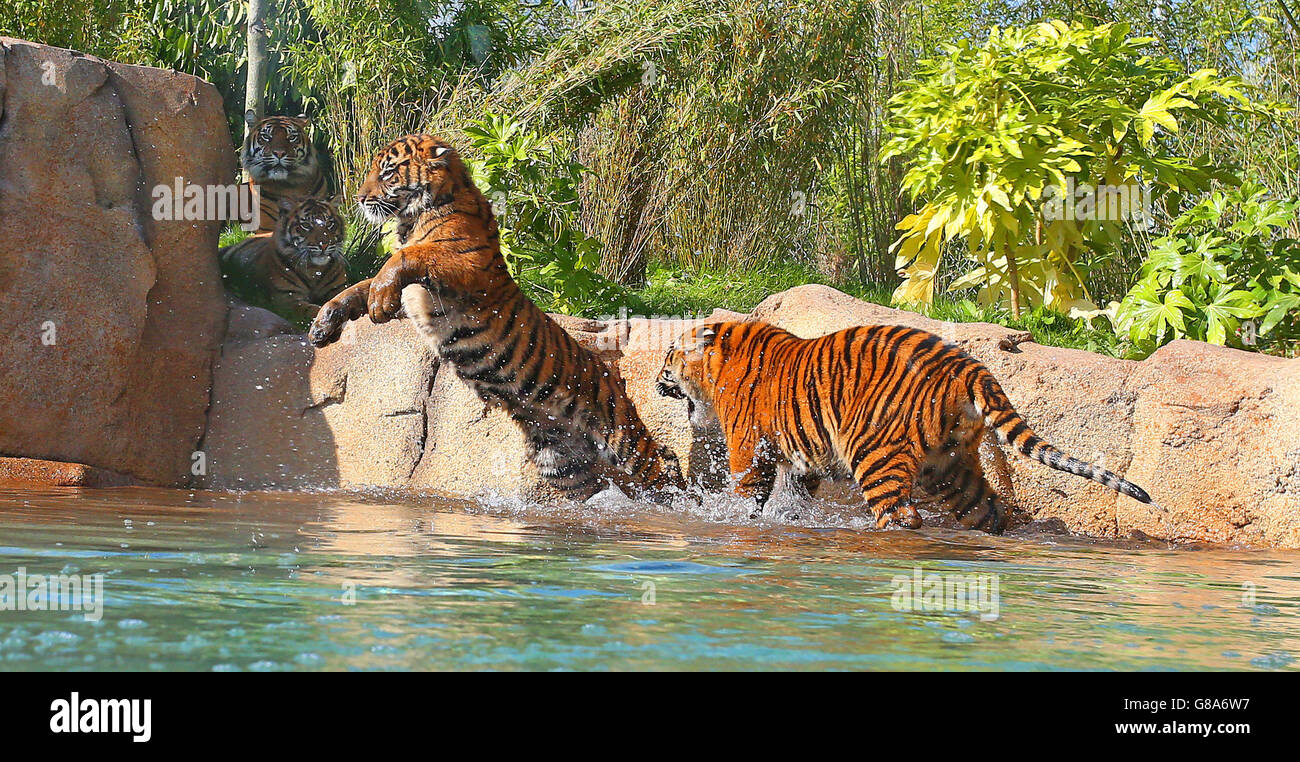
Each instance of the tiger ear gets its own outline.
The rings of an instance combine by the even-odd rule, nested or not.
[[[245,111],[244,116],[245,123],[250,127],[256,124],[258,121],[256,113],[252,108]]]
[[[442,156],[451,150],[450,147],[444,146],[439,146],[435,148],[434,154],[434,158],[438,158]]]
[[[716,339],[717,333],[715,328],[706,325],[698,328],[683,338],[681,349],[685,352],[689,352],[702,350],[712,345]]]
[[[297,206],[297,201],[287,198],[281,197],[278,201],[278,206],[281,211],[288,212]]]

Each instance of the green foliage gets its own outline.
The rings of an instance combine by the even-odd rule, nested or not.
[[[641,297],[703,312],[721,305],[745,310],[772,291],[822,281],[879,302],[896,289],[895,264],[905,267],[902,301],[933,300],[925,310],[945,319],[995,320],[1033,329],[1040,340],[1072,346],[1118,340],[1054,312],[1117,300],[1158,268],[1173,282],[1177,267],[1145,267],[1155,230],[1104,220],[1045,220],[1043,189],[1062,181],[1151,183],[1160,204],[1159,225],[1224,169],[1267,186],[1274,198],[1300,198],[1300,111],[1262,120],[1242,97],[1300,105],[1300,45],[1276,0],[1162,0],[1158,14],[1146,0],[619,0],[576,14],[571,3],[507,0],[274,0],[270,10],[269,113],[310,113],[318,143],[328,145],[343,192],[351,197],[377,147],[399,134],[428,130],[465,144],[465,127],[488,113],[505,114],[543,136],[494,181],[509,187],[505,208],[512,264],[528,292],[549,308],[595,315]],[[210,80],[223,95],[234,141],[241,140],[245,59],[245,0],[0,0],[0,32],[125,62],[173,68]],[[1243,205],[1233,215],[1176,233],[1183,256],[1203,248],[1226,267],[1232,288],[1199,295],[1178,286],[1190,309],[1156,280],[1149,347],[1183,329],[1238,341],[1232,322],[1257,321],[1261,350],[1294,354],[1293,286],[1285,270],[1251,272],[1218,251],[1244,236],[1227,228],[1250,215]],[[347,205],[352,279],[371,275],[388,252]],[[1007,311],[1014,263],[1020,287],[1021,318]],[[622,293],[591,275],[596,259],[605,277],[645,289]],[[973,301],[935,296],[953,285],[977,289]],[[887,146],[890,97],[910,78],[907,95],[893,100],[895,132]],[[1300,239],[1299,218],[1263,237]],[[1245,311],[1242,290],[1264,314],[1244,319],[1227,310]]]
[[[745,312],[750,311],[768,296],[797,286],[813,283],[832,285],[874,302],[887,301],[888,289],[867,289],[856,283],[835,284],[812,267],[798,262],[774,260],[764,262],[751,269],[717,268],[687,268],[675,267],[663,262],[651,263],[646,284],[632,294],[628,309],[639,314],[669,316],[706,315],[716,308]]]
[[[924,205],[897,225],[902,234],[892,249],[906,279],[894,294],[898,303],[930,303],[946,242],[963,239],[974,267],[951,288],[977,287],[982,305],[1043,306],[1062,311],[1096,310],[1085,283],[1084,252],[1103,252],[1119,243],[1131,206],[1121,214],[1055,215],[1049,202],[1075,186],[1149,187],[1169,204],[1180,194],[1204,191],[1212,180],[1235,181],[1227,169],[1203,157],[1189,158],[1176,152],[1170,139],[1188,119],[1226,127],[1234,119],[1257,112],[1242,81],[1204,68],[1188,76],[1175,61],[1152,55],[1152,38],[1130,37],[1128,24],[1089,26],[1055,21],[1021,29],[993,29],[983,46],[963,41],[945,48],[947,55],[921,63],[916,79],[892,100],[892,135],[881,158],[901,157],[909,164],[902,186]]]
[[[234,245],[242,241],[250,235],[249,231],[245,230],[237,224],[231,223],[225,226],[220,233],[218,247],[222,248]]]
[[[103,56],[112,56],[117,47],[117,34],[125,15],[143,4],[133,0],[0,0],[0,34]]]
[[[599,275],[601,241],[585,234],[578,221],[580,211],[578,189],[584,170],[580,164],[564,155],[552,137],[544,138],[515,121],[491,114],[464,129],[476,156],[469,164],[475,182],[493,204],[501,229],[501,247],[512,273],[544,310],[578,315],[603,308],[607,309],[621,299],[621,288]]]
[[[593,172],[584,186],[584,226],[607,243],[604,272],[623,283],[640,283],[649,259],[671,259],[685,266],[728,264],[749,268],[760,260],[793,257],[809,263],[822,251],[848,249],[866,258],[879,259],[873,225],[890,235],[894,184],[875,182],[874,150],[883,98],[896,79],[898,63],[908,57],[904,28],[912,15],[907,0],[807,0],[799,3],[765,0],[636,0],[597,4],[535,58],[501,78],[484,97],[492,111],[510,114],[542,129],[568,131],[573,150]],[[848,197],[844,218],[822,213],[821,203],[838,203],[841,194]],[[474,92],[466,90],[468,101],[450,110],[455,116],[475,112]],[[824,176],[837,167],[834,184]]]
[[[1171,226],[1169,234],[1153,242],[1149,259],[1142,269],[1142,276],[1118,306],[1115,316],[1116,329],[1132,342],[1135,355],[1145,355],[1174,339],[1187,338],[1250,349],[1273,348],[1281,353],[1294,352],[1300,333],[1300,241],[1283,233],[1296,219],[1300,202],[1274,200],[1259,186],[1247,185],[1233,191],[1213,193],[1178,217]]]

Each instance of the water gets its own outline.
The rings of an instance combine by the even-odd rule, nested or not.
[[[861,522],[828,509],[799,523],[750,522],[736,506],[681,512],[611,500],[566,508],[474,503],[422,496],[285,493],[228,494],[126,488],[109,490],[0,491],[0,574],[104,574],[102,619],[77,611],[0,610],[0,669],[191,670],[492,669],[1141,669],[1297,669],[1300,646],[1300,553],[1182,548],[1146,543],[1102,543],[1039,533],[999,538],[945,529],[879,532],[852,528]],[[984,598],[937,611],[899,611],[897,590],[919,571],[925,575],[997,575],[996,598],[985,576]]]

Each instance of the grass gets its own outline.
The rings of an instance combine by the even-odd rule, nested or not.
[[[629,311],[646,315],[684,315],[707,314],[717,307],[747,313],[770,295],[804,284],[818,283],[834,287],[864,301],[891,306],[892,287],[882,284],[863,284],[856,281],[835,283],[811,267],[797,263],[779,262],[741,271],[717,269],[681,270],[660,263],[650,265],[646,286],[629,294]],[[1123,347],[1113,331],[1093,329],[1084,321],[1039,308],[1014,320],[1008,312],[984,308],[968,298],[941,294],[932,305],[915,311],[937,320],[960,323],[979,322],[993,323],[1031,332],[1039,344],[1087,350],[1114,357],[1122,356]]]

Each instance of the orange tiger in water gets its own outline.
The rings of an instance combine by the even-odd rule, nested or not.
[[[252,110],[245,113],[247,130],[240,154],[240,160],[250,182],[260,192],[258,232],[272,233],[283,210],[308,197],[328,197],[330,192],[323,161],[309,135],[309,121],[304,117],[272,116],[257,120]]]
[[[529,455],[547,482],[581,500],[600,489],[599,465],[617,465],[610,475],[622,486],[647,489],[654,496],[663,496],[663,487],[685,487],[675,454],[655,443],[625,392],[621,382],[599,358],[583,347],[524,295],[511,277],[499,246],[498,225],[489,203],[471,181],[459,155],[450,144],[429,135],[411,135],[396,140],[378,152],[358,193],[358,203],[365,218],[377,225],[396,216],[399,246],[373,279],[352,286],[322,307],[308,335],[318,348],[336,340],[345,322],[366,315],[381,324],[403,313],[481,399],[508,412],[526,436]]]
[[[786,469],[812,490],[819,476],[849,471],[882,529],[892,520],[915,529],[922,521],[912,504],[945,503],[963,526],[998,533],[1005,528],[1010,514],[984,478],[977,449],[986,427],[1021,454],[1059,470],[1092,479],[1146,504],[1153,504],[1145,490],[1097,466],[1070,457],[1033,434],[986,366],[936,335],[903,326],[860,326],[809,340],[762,322],[727,322],[697,327],[680,338],[669,351],[656,384],[661,395],[685,399],[695,427],[721,426],[739,493],[756,499],[761,507],[772,493],[778,469]]]

